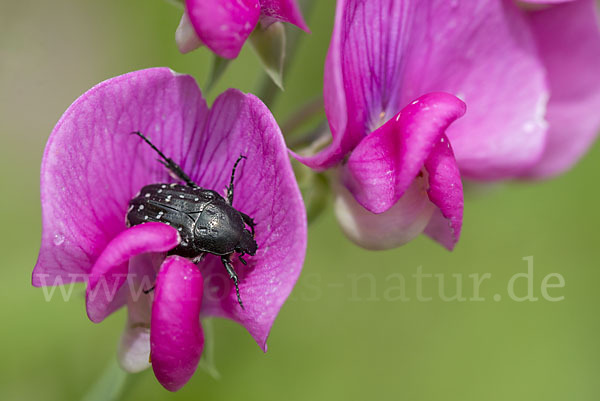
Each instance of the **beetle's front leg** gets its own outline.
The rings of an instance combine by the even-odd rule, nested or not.
[[[240,216],[241,215],[244,222],[246,224],[251,228],[252,235],[254,236],[255,234],[255,228],[256,224],[254,221],[254,219],[244,213],[240,212]]]
[[[193,263],[197,265],[199,263],[203,260],[206,254],[204,252],[199,255],[193,258],[192,261]]]
[[[244,308],[240,295],[238,283],[239,283],[239,279],[234,269],[234,268],[229,259],[229,255],[225,256],[221,257],[222,262],[228,273],[231,280],[232,279],[233,280],[236,291],[237,299],[239,304],[242,309],[244,309]]]

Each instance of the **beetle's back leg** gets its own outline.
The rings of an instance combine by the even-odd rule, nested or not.
[[[131,132],[144,140],[152,149],[156,151],[161,158],[159,161],[164,165],[178,178],[185,182],[189,186],[193,187],[197,187],[198,185],[194,183],[191,179],[181,168],[181,167],[159,150],[148,138],[138,131]]]
[[[244,308],[240,295],[238,283],[239,283],[239,279],[234,269],[234,268],[229,259],[228,256],[222,256],[221,258],[222,262],[226,269],[229,276],[233,281],[235,286],[237,298],[239,304],[242,309],[244,309]]]
[[[227,189],[227,199],[229,204],[231,205],[233,204],[234,188],[234,184],[235,172],[238,165],[242,159],[247,159],[247,157],[243,155],[240,155],[235,163],[233,167],[229,186]]]

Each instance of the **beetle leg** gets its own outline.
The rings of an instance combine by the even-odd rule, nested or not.
[[[239,280],[234,268],[229,259],[228,256],[222,256],[221,259],[223,264],[226,269],[229,276],[233,281],[235,286],[237,298],[239,304],[242,309],[244,309],[244,308],[240,295],[238,283],[239,283]]]
[[[144,295],[145,294],[149,294],[151,292],[155,289],[155,285],[153,286],[149,289],[147,290],[143,290]]]
[[[241,212],[240,211],[240,215],[241,215],[243,220],[251,229],[252,234],[254,237],[255,231],[254,227],[255,229],[256,224],[254,221],[254,219],[247,215]]]
[[[193,187],[199,187],[191,179],[181,168],[178,164],[176,164],[173,160],[169,158],[158,149],[148,138],[138,131],[131,132],[141,138],[154,150],[155,150],[162,159],[157,160],[164,165],[178,178],[185,182],[188,186]]]
[[[206,254],[207,253],[201,253],[201,254],[193,258],[192,261],[195,264],[197,264],[201,262],[204,258]]]
[[[234,181],[236,168],[242,159],[247,159],[247,157],[243,155],[240,155],[235,163],[233,167],[229,186],[227,189],[227,199],[229,204],[231,205],[233,204],[234,188]]]
[[[246,254],[242,253],[238,256],[238,257],[240,261],[241,261],[244,266],[248,265],[247,264],[246,260],[242,258],[244,257],[243,256]]]

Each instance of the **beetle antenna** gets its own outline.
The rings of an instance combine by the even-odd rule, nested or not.
[[[163,160],[159,160],[162,164],[166,166],[175,176],[185,182],[188,186],[193,187],[197,187],[197,186],[186,173],[182,170],[180,166],[173,161],[173,160],[169,158],[161,151],[144,135],[140,131],[135,131],[130,133],[136,135],[137,135],[147,143]]]
[[[227,189],[227,199],[229,204],[231,205],[233,204],[234,188],[234,184],[235,172],[238,165],[241,161],[243,159],[247,159],[247,157],[243,155],[240,155],[235,163],[233,167],[229,186]]]

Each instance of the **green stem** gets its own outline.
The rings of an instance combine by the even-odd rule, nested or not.
[[[94,385],[89,389],[88,393],[83,396],[82,401],[117,401],[123,399],[129,389],[131,389],[136,380],[139,375],[133,375],[129,374],[122,369],[115,358],[111,358],[110,362]]]
[[[310,119],[319,114],[324,112],[324,104],[322,95],[318,95],[303,105],[298,109],[281,125],[281,129],[285,136],[295,131]]]

